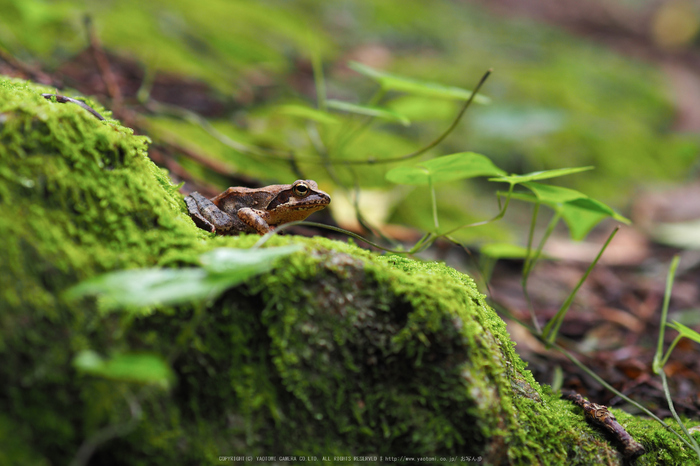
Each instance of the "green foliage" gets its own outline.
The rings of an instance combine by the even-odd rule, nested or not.
[[[327,107],[337,110],[368,116],[375,117],[387,120],[399,122],[404,126],[410,126],[410,120],[404,116],[392,110],[375,106],[354,104],[346,102],[331,99],[326,101]]]
[[[96,464],[144,464],[215,463],[221,454],[266,455],[284,445],[292,445],[288,454],[361,454],[371,450],[383,455],[448,453],[483,456],[493,463],[528,464],[545,459],[551,464],[572,464],[567,454],[579,437],[564,417],[554,416],[555,403],[535,381],[515,353],[504,324],[488,306],[470,278],[441,264],[416,262],[396,255],[381,256],[330,240],[274,237],[270,242],[278,247],[302,243],[308,253],[285,255],[274,272],[256,276],[211,302],[211,307],[162,306],[151,313],[100,313],[91,300],[65,302],[61,293],[79,281],[118,268],[193,266],[203,251],[222,246],[249,249],[259,237],[213,237],[195,227],[186,216],[181,196],[145,155],[142,141],[112,121],[99,122],[78,107],[54,103],[35,97],[42,88],[4,79],[0,84],[1,143],[0,207],[13,215],[0,217],[2,280],[1,295],[0,364],[0,460],[9,457],[9,463],[64,464],[82,458]],[[245,262],[257,268],[257,254],[217,250],[201,262],[207,273],[225,273]],[[603,443],[577,455],[578,464],[590,464],[598,454],[611,455]],[[5,448],[8,435],[18,447]]]
[[[604,204],[589,197],[582,193],[572,189],[542,184],[533,181],[568,175],[590,170],[592,167],[569,168],[535,172],[523,175],[506,175],[504,171],[494,165],[492,161],[482,155],[468,152],[434,158],[426,162],[421,162],[410,167],[398,167],[389,171],[386,176],[388,180],[397,183],[417,185],[429,184],[430,190],[433,197],[433,210],[435,233],[439,229],[438,225],[437,202],[435,198],[435,186],[451,181],[481,176],[501,175],[488,180],[494,182],[507,182],[510,186],[509,192],[499,194],[506,195],[506,201],[500,213],[489,221],[453,228],[442,234],[446,235],[466,226],[477,226],[500,219],[504,214],[511,198],[547,205],[555,211],[557,221],[561,216],[567,223],[573,238],[582,239],[595,225],[608,216],[626,223],[629,221]],[[534,196],[524,193],[513,193],[513,188],[517,185],[523,185],[535,194]],[[533,211],[533,226],[536,219],[538,210]],[[537,257],[544,241],[536,253]]]
[[[505,182],[509,183],[512,185],[534,181],[555,178],[593,169],[594,167],[588,166],[590,167],[585,167],[565,168],[534,172],[522,175],[512,175],[489,179],[490,181]]]
[[[278,111],[283,114],[302,118],[324,124],[339,124],[341,120],[326,112],[302,105],[288,104],[286,105],[282,105],[277,108]]]
[[[673,322],[665,324],[669,327],[679,332],[680,336],[687,338],[700,344],[700,334],[692,329],[674,320]]]
[[[530,253],[527,248],[509,243],[490,243],[485,245],[480,249],[480,253],[494,259],[524,259],[528,257]]]
[[[42,459],[30,461],[41,465],[49,457],[52,464],[68,464],[83,440],[104,425],[118,421],[124,410],[123,385],[115,381],[106,389],[102,380],[77,377],[72,364],[74,355],[87,350],[113,355],[140,352],[144,347],[133,347],[127,337],[131,317],[105,316],[92,306],[66,302],[61,293],[80,281],[106,271],[124,268],[194,264],[197,256],[207,247],[201,240],[206,235],[195,227],[186,215],[182,197],[165,172],[154,165],[146,156],[147,139],[109,119],[110,113],[93,102],[88,103],[109,120],[99,121],[77,105],[47,101],[40,94],[54,89],[0,77],[0,236],[4,237],[0,249],[0,348],[1,408],[5,421],[12,423],[19,442]],[[18,453],[7,464],[25,464]],[[0,450],[13,451],[4,447],[4,437]]]
[[[103,306],[109,309],[136,306],[170,305],[187,303],[216,298],[224,291],[254,276],[268,271],[273,268],[275,260],[300,249],[299,247],[288,247],[271,249],[239,250],[228,248],[215,249],[200,256],[201,268],[190,268],[170,269],[158,268],[117,271],[98,276],[74,286],[66,292],[66,298],[75,300],[80,297],[96,295],[101,298]]]
[[[571,186],[618,206],[634,187],[651,179],[684,177],[697,158],[698,142],[694,136],[672,132],[674,110],[666,95],[663,77],[652,65],[627,59],[605,48],[538,23],[495,16],[472,4],[446,1],[388,0],[379,5],[371,0],[336,3],[307,0],[296,2],[273,1],[264,3],[217,0],[206,0],[195,9],[185,0],[142,3],[131,0],[116,3],[26,0],[0,0],[0,44],[22,57],[33,56],[48,61],[51,69],[86,46],[80,16],[86,12],[93,17],[96,30],[106,48],[136,58],[153,72],[168,71],[203,80],[225,95],[247,92],[260,81],[243,82],[252,67],[254,76],[273,77],[274,93],[270,100],[236,114],[236,123],[245,125],[257,145],[280,147],[291,143],[310,153],[305,124],[289,124],[274,118],[270,109],[291,100],[299,101],[298,90],[279,83],[298,69],[298,55],[312,54],[332,65],[362,45],[391,48],[387,72],[358,65],[373,80],[358,80],[330,69],[328,89],[342,89],[343,100],[361,103],[375,82],[393,94],[411,92],[383,105],[415,122],[430,116],[435,120],[412,127],[411,132],[384,126],[367,129],[360,138],[334,154],[345,159],[384,158],[420,144],[449,122],[456,109],[444,98],[465,99],[470,91],[459,88],[488,67],[494,67],[497,78],[490,93],[498,97],[495,106],[477,111],[446,143],[443,154],[468,149],[484,153],[510,172],[524,165],[526,170],[595,164],[599,171],[572,179]],[[226,161],[247,174],[280,179],[295,176],[283,162],[253,161],[235,151],[222,151],[215,142],[189,137],[197,128],[182,131],[180,141]],[[383,168],[374,167],[358,178],[363,187],[385,186]],[[302,164],[320,183],[329,178],[321,170]],[[408,208],[399,204],[395,221],[404,221]],[[417,108],[412,114],[400,107],[403,101]],[[349,184],[353,181],[341,168],[339,176]],[[231,127],[229,118],[211,123]],[[325,141],[334,141],[334,132]]]
[[[170,386],[174,379],[174,375],[168,364],[157,354],[117,354],[105,359],[92,350],[83,350],[76,355],[73,360],[73,366],[79,371],[91,375],[113,380],[156,385],[166,388]]]
[[[348,66],[355,71],[378,81],[383,91],[393,91],[402,92],[414,95],[435,98],[440,98],[454,100],[467,100],[472,96],[472,91],[451,86],[446,86],[439,83],[414,80],[401,76],[377,70],[357,62],[350,62]],[[477,94],[474,98],[474,102],[482,104],[487,104],[491,102],[489,98],[485,96]]]
[[[492,176],[505,173],[493,164],[490,159],[482,155],[470,152],[464,152],[440,157],[408,167],[397,167],[386,173],[387,180],[396,183],[415,185],[421,185],[428,184],[432,179],[432,183],[439,183],[482,176]]]

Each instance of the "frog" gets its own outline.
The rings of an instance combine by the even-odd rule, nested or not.
[[[297,180],[290,184],[271,185],[259,188],[231,187],[213,198],[209,199],[195,191],[184,198],[190,216],[199,228],[222,235],[236,235],[242,233],[255,233],[263,235],[271,231],[277,226],[290,222],[303,220],[313,213],[330,205],[331,199],[327,193],[319,189],[317,183],[312,180]]]

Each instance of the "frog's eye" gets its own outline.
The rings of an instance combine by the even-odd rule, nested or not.
[[[298,182],[300,183],[295,184],[292,189],[294,196],[302,198],[308,196],[311,190],[307,184],[303,182]]]

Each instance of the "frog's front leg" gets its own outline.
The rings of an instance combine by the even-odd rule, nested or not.
[[[263,235],[269,232],[273,229],[267,222],[266,213],[246,207],[238,210],[237,212],[238,216],[246,225],[255,230],[258,234]]]
[[[229,234],[234,226],[234,221],[227,213],[219,209],[213,202],[197,192],[193,192],[184,198],[190,215],[197,226],[203,229],[221,234]]]

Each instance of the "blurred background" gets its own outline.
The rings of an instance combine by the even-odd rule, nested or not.
[[[606,202],[634,223],[621,231],[606,256],[608,264],[592,275],[562,332],[580,343],[606,379],[619,386],[638,387],[651,353],[643,336],[653,331],[668,260],[675,251],[683,254],[680,277],[674,292],[675,316],[690,326],[700,324],[698,265],[700,261],[700,185],[698,181],[700,142],[700,3],[688,0],[385,0],[311,1],[150,0],[78,1],[0,0],[0,73],[56,86],[60,94],[91,96],[139,134],[147,134],[153,142],[149,155],[188,191],[197,190],[211,196],[232,185],[258,186],[289,182],[300,177],[315,179],[334,198],[327,221],[362,232],[353,207],[353,188],[359,188],[359,208],[369,223],[390,235],[411,242],[433,226],[428,190],[386,182],[385,173],[395,167],[417,161],[348,165],[338,162],[378,160],[406,155],[430,143],[451,124],[464,101],[393,92],[377,94],[377,82],[347,66],[352,61],[412,79],[473,90],[487,69],[494,69],[480,92],[491,99],[489,105],[473,104],[448,138],[422,156],[422,160],[468,150],[484,154],[509,173],[593,165],[596,169],[552,181]],[[568,242],[566,229],[554,235],[550,254],[568,261],[543,264],[531,280],[534,303],[545,319],[554,313],[611,230],[613,222],[604,224],[583,243]],[[491,218],[499,209],[493,192],[502,187],[477,179],[437,186],[437,201],[441,225],[447,228]],[[532,206],[514,202],[504,222],[461,230],[454,236],[472,246],[505,241],[524,244]],[[519,290],[519,263],[505,263],[494,272],[493,295],[516,316],[527,319],[527,307]],[[321,114],[304,111],[319,107],[319,95],[345,102],[380,106],[396,118],[376,118],[369,125],[363,116],[336,110],[330,124]],[[550,383],[553,362],[537,356],[545,351],[515,327],[509,327],[540,380]],[[677,388],[691,410],[698,396],[697,355],[677,369],[686,385]],[[457,259],[438,255],[464,269],[466,260],[462,251]],[[574,389],[587,383],[574,378],[564,382]]]
[[[313,152],[305,120],[280,113],[280,106],[291,103],[317,106],[311,59],[318,57],[322,61],[328,98],[366,104],[376,89],[376,83],[347,68],[351,60],[407,77],[471,89],[488,68],[495,70],[482,90],[492,104],[471,107],[455,131],[426,157],[469,151],[481,152],[510,173],[594,164],[596,170],[565,179],[563,183],[650,222],[663,199],[645,199],[642,206],[634,200],[657,189],[691,184],[697,176],[700,120],[700,51],[698,44],[700,5],[686,0],[650,1],[499,0],[489,1],[281,1],[235,2],[221,0],[189,1],[80,1],[0,0],[0,46],[3,52],[1,73],[45,81],[98,99],[128,125],[154,138],[156,161],[170,167],[175,179],[181,178],[213,193],[233,183],[228,174],[269,183],[295,179],[294,170],[284,161],[244,155],[203,131],[200,125],[173,116],[161,108],[137,106],[152,100],[198,113],[228,137],[260,146],[293,150],[302,155]],[[337,156],[356,159],[393,157],[407,153],[434,139],[453,119],[461,102],[389,92],[381,104],[412,120],[408,128],[386,120],[373,125],[344,147]],[[373,190],[372,205],[382,207],[375,220],[430,229],[429,203],[424,191],[392,186],[384,181],[384,173],[397,164],[358,167],[354,176],[339,166],[337,175],[347,183]],[[496,207],[492,194],[484,201],[473,182],[443,186],[438,198],[444,222],[457,224],[486,218]],[[508,235],[497,226],[460,232],[467,239],[483,241]],[[328,174],[318,163],[300,164],[302,172],[333,191]],[[89,45],[97,42],[103,53],[102,65]],[[354,214],[341,210],[334,213],[341,222]],[[111,70],[111,86],[105,83],[105,65]],[[202,166],[197,156],[220,162]],[[677,199],[688,210],[686,194]],[[160,143],[173,143],[164,154]]]

